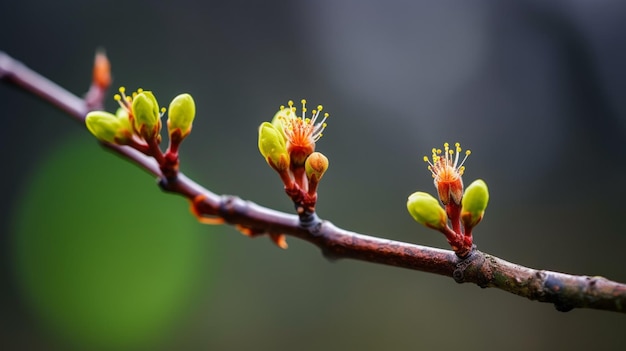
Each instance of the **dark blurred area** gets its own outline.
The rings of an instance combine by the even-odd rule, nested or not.
[[[191,136],[182,144],[182,171],[213,191],[236,195],[280,210],[292,211],[278,177],[264,162],[257,149],[257,127],[289,99],[320,103],[332,115],[317,149],[328,156],[331,166],[320,186],[318,214],[344,228],[396,240],[447,248],[443,236],[416,225],[405,210],[406,197],[416,190],[435,191],[422,157],[448,140],[473,151],[466,163],[465,183],[481,177],[490,186],[491,200],[484,221],[473,232],[478,249],[526,266],[578,274],[599,275],[626,283],[623,255],[626,239],[623,227],[626,161],[626,3],[618,1],[417,2],[413,1],[205,1],[148,2],[144,1],[11,1],[0,5],[0,49],[75,93],[83,94],[88,88],[95,49],[104,47],[111,61],[115,85],[152,90],[164,106],[178,93],[189,92],[195,97],[198,113]],[[457,284],[450,278],[354,261],[327,262],[315,247],[291,238],[289,250],[279,250],[266,239],[249,240],[232,228],[197,225],[182,198],[162,194],[147,174],[102,150],[82,126],[33,96],[2,82],[0,88],[2,164],[0,234],[0,348],[8,350],[92,349],[113,350],[302,350],[497,349],[518,350],[583,349],[626,350],[626,321],[622,314],[580,309],[568,313],[497,290]],[[112,112],[116,106],[111,95],[106,104]]]

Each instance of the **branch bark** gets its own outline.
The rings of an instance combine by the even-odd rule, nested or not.
[[[246,235],[255,236],[266,234],[283,234],[305,240],[319,247],[326,258],[333,259],[348,258],[405,268],[452,277],[457,283],[473,283],[483,288],[493,287],[536,301],[552,303],[560,311],[568,311],[574,308],[591,308],[626,313],[626,284],[612,281],[602,277],[580,276],[523,267],[475,249],[468,258],[460,259],[451,251],[384,239],[344,230],[324,220],[311,227],[303,227],[297,215],[280,212],[230,195],[217,195],[180,173],[177,178],[168,180],[163,176],[156,161],[129,147],[103,143],[102,145],[130,162],[135,164],[160,180],[159,184],[163,191],[180,195],[195,203],[194,212],[210,221],[232,224]],[[71,117],[84,125],[84,116],[100,102],[88,98],[81,99],[0,51],[0,79],[12,85],[36,96],[67,113]],[[104,94],[93,84],[88,96],[101,98]]]

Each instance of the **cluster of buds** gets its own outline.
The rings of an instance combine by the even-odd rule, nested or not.
[[[167,122],[169,144],[165,153],[162,152],[159,146],[161,139],[162,118],[166,111],[165,107],[160,107],[157,100],[152,92],[139,89],[128,96],[122,86],[114,97],[120,106],[115,114],[104,111],[92,111],[86,116],[85,121],[87,128],[95,137],[104,142],[120,145],[127,145],[149,156],[154,157],[159,164],[165,178],[172,179],[176,177],[179,165],[178,150],[181,143],[190,133],[195,115],[195,103],[190,94],[182,94],[175,97],[170,103]]]
[[[306,117],[306,100],[302,99],[301,103],[302,107],[301,116],[298,116],[293,101],[289,101],[287,107],[281,106],[271,122],[265,122],[260,125],[259,130],[258,146],[261,154],[269,165],[279,174],[287,194],[292,200],[300,217],[303,222],[311,218],[315,213],[315,206],[317,199],[317,190],[319,182],[328,168],[328,159],[321,153],[315,151],[315,144],[321,138],[329,113],[322,114],[323,107],[319,104],[316,109],[312,110],[310,119]]]
[[[464,190],[462,178],[465,169],[464,163],[471,152],[466,149],[464,158],[460,160],[462,150],[459,143],[455,144],[454,148],[450,148],[450,144],[444,143],[444,149],[433,149],[431,159],[425,156],[424,159],[434,179],[434,184],[437,190],[439,201],[426,192],[416,192],[410,195],[407,202],[407,208],[412,217],[418,222],[430,228],[440,231],[445,235],[448,242],[459,257],[464,258],[470,254],[473,248],[472,230],[483,218],[489,199],[487,184],[482,180],[475,180]]]

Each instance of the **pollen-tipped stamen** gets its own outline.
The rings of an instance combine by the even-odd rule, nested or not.
[[[122,108],[128,112],[130,113],[131,111],[131,103],[132,99],[125,94],[126,89],[123,85],[118,89],[119,93],[114,95],[114,100],[116,100],[120,106]]]
[[[306,117],[307,108],[305,99],[301,99],[302,109],[302,116],[298,117],[296,113],[296,109],[292,100],[288,101],[288,113],[283,116],[278,117],[283,121],[283,126],[285,134],[289,142],[295,145],[304,145],[310,143],[314,143],[322,137],[322,131],[327,127],[326,120],[329,116],[329,114],[325,113],[322,120],[318,122],[318,119],[323,108],[323,105],[318,105],[316,109],[312,110],[312,116],[309,118]],[[282,111],[285,107],[281,106],[280,110]],[[293,116],[289,114],[289,112],[293,112]]]
[[[451,149],[449,143],[444,143],[444,150],[433,148],[432,150],[432,161],[425,155],[423,159],[428,165],[428,170],[431,171],[433,178],[444,176],[454,176],[455,172],[459,176],[463,175],[465,168],[464,164],[471,152],[470,150],[466,150],[464,158],[459,161],[462,148],[460,147],[460,143],[455,143],[454,149]]]

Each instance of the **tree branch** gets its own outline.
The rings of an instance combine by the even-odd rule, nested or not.
[[[321,221],[311,227],[303,228],[298,216],[277,211],[230,195],[219,196],[191,180],[181,173],[174,179],[166,180],[155,160],[129,147],[103,143],[102,145],[160,179],[159,184],[164,191],[180,195],[192,201],[192,210],[202,221],[232,224],[248,236],[285,234],[305,240],[319,247],[326,258],[333,259],[348,258],[405,268],[452,277],[457,283],[473,283],[483,288],[494,287],[532,300],[553,303],[559,311],[568,311],[574,308],[591,308],[626,313],[626,285],[600,277],[578,276],[543,270],[537,270],[511,263],[491,255],[475,250],[466,259],[460,259],[452,251],[372,237],[339,228],[328,221]],[[77,121],[83,123],[86,113],[101,103],[103,92],[93,85],[86,99],[81,99],[40,75],[4,53],[0,51],[0,79],[37,96],[65,112]]]

